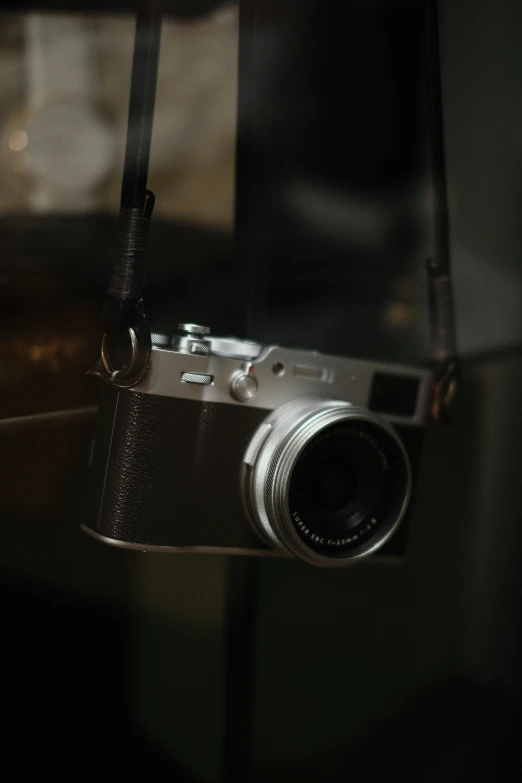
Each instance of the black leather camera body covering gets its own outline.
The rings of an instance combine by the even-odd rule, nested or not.
[[[240,496],[240,468],[245,451],[251,436],[269,412],[256,408],[238,408],[232,405],[156,396],[127,390],[108,388],[103,390],[90,470],[90,512],[85,524],[92,532],[118,543],[150,547],[267,549],[247,520]]]

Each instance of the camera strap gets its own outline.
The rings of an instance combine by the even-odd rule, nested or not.
[[[131,81],[127,134],[119,218],[119,254],[112,273],[104,310],[101,356],[90,372],[119,387],[130,388],[139,382],[146,370],[151,353],[151,332],[142,297],[143,280],[146,262],[149,226],[154,204],[154,194],[147,189],[147,182],[153,124],[162,21],[162,3],[158,0],[139,0],[137,15]]]
[[[428,144],[432,182],[434,238],[433,253],[427,264],[431,337],[431,357],[434,365],[435,377],[431,405],[431,419],[437,422],[449,422],[460,369],[456,338],[453,293],[450,259],[450,244],[442,96],[438,8],[437,0],[428,0],[426,48],[426,70],[428,125]]]

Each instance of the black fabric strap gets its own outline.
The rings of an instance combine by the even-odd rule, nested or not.
[[[147,191],[147,181],[153,125],[156,88],[160,48],[163,3],[159,0],[139,0],[137,13],[128,120],[127,138],[121,195],[121,208],[144,208]]]
[[[450,236],[446,170],[440,54],[438,0],[427,0],[426,73],[428,124],[428,144],[433,192],[434,249],[427,263],[431,338],[431,357],[433,361],[435,374],[431,404],[431,418],[436,422],[449,423],[460,369],[456,338],[453,292],[450,259]]]
[[[142,207],[121,207],[119,218],[119,257],[112,274],[108,295],[118,299],[129,299],[136,300],[141,297],[145,267],[149,227],[154,195],[150,194],[150,210]]]
[[[441,75],[438,8],[438,0],[428,0],[427,35],[426,51],[427,61],[427,100],[430,166],[433,186],[434,208],[434,258],[432,264],[442,274],[449,274],[450,264],[449,218],[448,211],[446,166]]]
[[[129,108],[127,137],[121,195],[119,226],[119,254],[112,273],[104,310],[104,332],[100,359],[91,372],[116,385],[128,388],[139,382],[147,367],[151,349],[150,329],[142,296],[146,262],[149,226],[154,204],[154,196],[147,188],[148,173],[154,114],[157,75],[159,59],[163,3],[158,0],[139,0],[137,12]]]
[[[119,229],[119,256],[113,271],[109,288],[109,297],[106,310],[106,330],[117,328],[115,313],[118,312],[128,320],[118,325],[123,329],[128,328],[131,308],[114,304],[114,300],[137,302],[141,299],[145,267],[149,225],[154,203],[154,196],[147,188],[147,182],[152,134],[158,65],[159,59],[162,15],[161,10],[162,3],[158,0],[140,0],[137,13],[128,120],[127,139],[122,184]]]
[[[430,292],[431,348],[432,357],[436,363],[456,357],[457,353],[450,257],[450,242],[444,132],[439,33],[438,0],[428,0],[426,55],[427,99],[430,167],[433,191],[434,248],[432,257],[428,260],[428,276]]]

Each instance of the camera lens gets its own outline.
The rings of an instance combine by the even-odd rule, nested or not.
[[[327,427],[310,440],[297,459],[290,478],[288,490],[289,510],[297,532],[304,541],[309,541],[312,548],[318,551],[345,550],[354,545],[352,538],[356,535],[355,544],[377,524],[373,519],[383,519],[393,510],[396,491],[404,482],[402,455],[388,432],[372,422],[354,419]],[[297,517],[301,522],[295,524]]]
[[[323,459],[313,472],[312,479],[317,486],[314,493],[317,504],[322,511],[333,512],[345,507],[354,496],[357,482],[356,473],[349,461],[341,457]]]
[[[250,451],[244,475],[247,507],[257,529],[272,543],[316,564],[338,566],[376,550],[391,534],[405,513],[410,491],[410,468],[404,448],[392,427],[369,411],[341,401],[307,399],[288,404],[272,414],[263,426],[255,449]]]

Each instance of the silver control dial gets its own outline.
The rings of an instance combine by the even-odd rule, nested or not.
[[[151,341],[153,345],[158,346],[168,346],[170,339],[168,335],[159,333],[151,333]]]
[[[190,323],[178,323],[178,329],[183,332],[189,335],[198,336],[208,335],[210,332],[210,328],[206,326]]]
[[[257,392],[258,386],[257,378],[248,372],[241,371],[234,374],[232,377],[230,385],[230,392],[234,398],[241,402],[246,402],[254,398]]]
[[[212,355],[228,358],[233,358],[247,360],[255,359],[260,355],[262,348],[261,344],[252,341],[242,340],[231,337],[227,338],[217,337],[211,337],[212,351]]]

